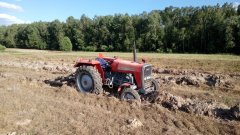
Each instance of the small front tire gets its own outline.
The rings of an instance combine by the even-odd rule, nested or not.
[[[135,100],[139,102],[141,102],[140,96],[137,91],[130,88],[125,88],[124,90],[123,88],[122,94],[121,92],[120,98],[122,101],[126,101]]]
[[[142,99],[145,101],[147,101],[151,103],[154,103],[157,97],[160,90],[160,87],[158,83],[155,79],[153,79],[153,78],[149,80],[151,90],[152,91],[142,96]]]

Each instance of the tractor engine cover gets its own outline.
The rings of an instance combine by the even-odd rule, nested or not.
[[[130,74],[132,74],[135,79],[135,82],[133,83],[136,83],[138,89],[144,89],[144,82],[151,78],[152,70],[152,66],[149,64],[143,63],[139,63],[126,60],[119,59],[115,59],[111,64],[111,72]]]

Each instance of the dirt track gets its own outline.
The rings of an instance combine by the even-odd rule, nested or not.
[[[188,111],[183,109],[186,104],[193,105],[207,106],[211,104],[213,111],[217,107],[224,109],[228,109],[240,100],[239,87],[237,81],[240,77],[236,74],[223,74],[199,73],[188,70],[173,71],[167,69],[161,71],[155,67],[154,75],[159,81],[161,88],[160,98],[151,104],[146,103],[140,104],[133,102],[131,103],[119,101],[116,97],[98,96],[90,94],[86,95],[77,92],[73,87],[65,85],[61,87],[53,87],[48,84],[44,83],[44,80],[52,80],[60,76],[66,76],[75,70],[72,67],[72,62],[66,62],[66,60],[53,61],[50,59],[42,60],[22,59],[11,56],[5,57],[1,56],[0,67],[0,134],[14,133],[19,134],[27,133],[28,134],[240,134],[240,122],[235,118],[231,117],[222,117],[214,115],[205,115],[204,108],[199,109],[204,113],[196,113],[196,110]],[[223,93],[231,97],[232,101],[226,102],[220,97]],[[215,83],[208,83],[208,80]]]

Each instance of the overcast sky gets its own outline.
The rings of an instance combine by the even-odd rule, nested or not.
[[[61,21],[65,21],[70,15],[78,19],[84,14],[92,18],[96,15],[113,15],[117,13],[127,13],[131,15],[134,14],[141,14],[144,10],[148,12],[152,10],[159,9],[161,10],[169,6],[179,7],[194,6],[211,5],[215,5],[219,3],[221,5],[226,2],[236,5],[240,4],[240,0],[117,0],[119,1],[113,0],[0,0],[0,25],[7,25],[15,23],[30,23],[36,21],[52,21],[58,19]]]

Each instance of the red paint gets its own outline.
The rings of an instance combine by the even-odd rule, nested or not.
[[[142,72],[142,68],[144,64],[145,63],[140,63],[124,60],[120,59],[115,57],[116,58],[107,57],[103,57],[103,59],[107,62],[108,62],[111,67],[111,71],[114,72],[130,73],[134,75],[135,81],[136,79],[137,88],[140,89],[142,88],[142,76],[141,78]],[[74,67],[78,67],[82,65],[88,65],[96,67],[96,68],[101,75],[103,83],[104,85],[105,83],[105,81],[104,72],[99,62],[95,60],[91,60],[79,59],[74,66]]]
[[[124,83],[118,87],[118,92],[122,91],[123,89],[127,87],[128,88],[132,85],[128,83]]]
[[[92,60],[80,59],[75,63],[74,67],[78,67],[84,65],[92,66],[96,68],[100,74],[102,79],[102,82],[105,83],[104,71],[103,70],[99,62],[100,61]]]
[[[119,59],[114,59],[111,65],[112,72],[116,72],[129,73],[133,74],[135,78],[137,84],[137,88],[139,89],[142,88],[142,81],[141,76],[142,72],[142,68],[144,64],[143,63],[139,63],[125,60]]]

